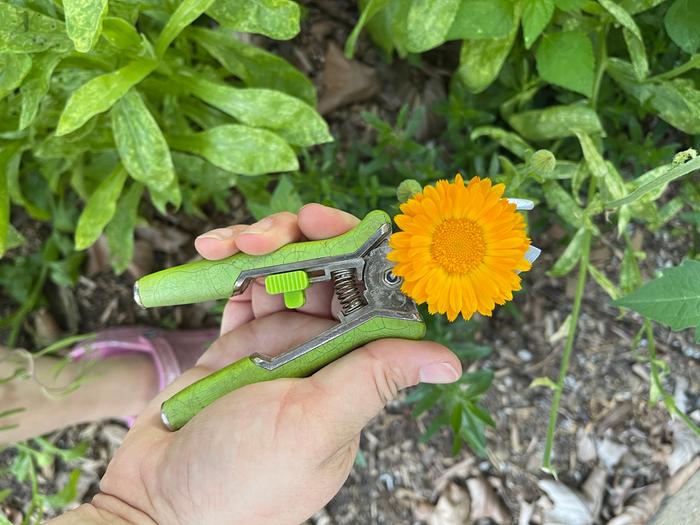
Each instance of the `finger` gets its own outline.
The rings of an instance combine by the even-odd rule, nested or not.
[[[457,356],[445,347],[435,342],[394,339],[384,339],[370,343],[323,368],[307,380],[307,387],[318,391],[314,396],[329,428],[335,429],[336,444],[340,445],[353,439],[361,430],[400,390],[418,383],[452,383],[461,377],[461,364]]]
[[[236,244],[239,250],[252,255],[264,255],[276,250],[287,244],[301,240],[302,235],[298,223],[296,215],[289,212],[280,212],[267,217],[250,226],[241,232],[236,238]]]
[[[220,331],[220,335],[222,336],[231,331],[248,322],[253,320],[255,317],[252,306],[252,286],[246,290],[247,299],[242,299],[241,296],[234,296],[225,304],[222,316]]]
[[[231,256],[239,251],[235,241],[237,236],[249,226],[245,224],[237,225],[215,229],[205,233],[196,238],[194,242],[195,248],[200,255],[206,259],[212,260],[216,260]]]
[[[325,239],[339,235],[353,228],[359,223],[359,219],[346,212],[319,204],[315,203],[306,205],[299,210],[298,217],[298,224],[301,231],[304,236],[311,240]]]

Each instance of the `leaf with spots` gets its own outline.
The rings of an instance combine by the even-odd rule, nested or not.
[[[65,32],[65,26],[61,21],[29,9],[4,2],[0,2],[0,49],[0,53],[8,52],[13,53],[34,53],[44,51],[48,49],[55,48],[66,50],[71,47],[71,42]]]
[[[99,38],[101,31],[102,21],[107,11],[108,0],[63,0],[63,4],[66,23],[67,34],[73,42],[76,50],[83,53],[90,51],[94,46]]]
[[[218,0],[207,10],[207,14],[219,22],[222,26],[243,32],[259,33],[277,40],[288,40],[299,34],[301,12],[298,4],[290,0]]]

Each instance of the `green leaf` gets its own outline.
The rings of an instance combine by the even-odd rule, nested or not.
[[[107,11],[107,0],[63,0],[64,11],[67,34],[73,42],[76,50],[85,53],[91,50],[94,46],[99,38],[103,19]]]
[[[10,146],[6,146],[0,150],[0,257],[3,256],[7,247],[8,234],[10,226],[10,198],[8,184],[8,165],[13,157],[16,153],[16,147]]]
[[[549,274],[555,277],[561,277],[567,274],[575,267],[579,260],[582,252],[584,236],[585,236],[586,228],[580,227],[565,249],[562,254],[553,266],[549,272]]]
[[[580,143],[584,157],[591,173],[595,177],[602,179],[606,178],[608,174],[607,166],[605,161],[588,134],[581,132],[576,132],[576,135]]]
[[[102,26],[102,36],[111,44],[121,50],[137,48],[142,44],[142,40],[134,26],[122,18],[108,16],[104,18]]]
[[[542,79],[548,82],[580,93],[588,97],[592,96],[594,80],[595,63],[592,44],[586,33],[577,30],[544,35],[538,48],[536,54],[537,69]]]
[[[635,37],[641,41],[643,40],[642,34],[632,16],[622,7],[612,0],[598,0],[601,5],[614,17],[617,22],[634,34]]]
[[[569,224],[577,228],[580,228],[583,218],[583,210],[578,206],[569,193],[565,190],[555,181],[546,181],[543,187],[546,199],[549,207],[556,210],[558,215]]]
[[[553,0],[524,0],[522,20],[524,42],[527,50],[529,49],[549,23],[554,13],[554,4]]]
[[[408,51],[417,53],[426,51],[442,44],[447,38],[447,34],[460,6],[461,0],[414,0],[410,5],[407,21],[406,30],[407,35],[406,46]]]
[[[170,186],[175,179],[175,174],[168,144],[155,119],[151,114],[139,93],[132,89],[116,103],[111,112],[113,134],[122,163],[131,177],[156,191],[163,192]]]
[[[249,87],[267,88],[285,92],[302,100],[312,106],[316,104],[316,92],[312,82],[305,75],[281,58],[262,49],[239,41],[231,31],[222,28],[211,30],[198,27],[191,27],[188,32],[196,43],[202,46],[231,73],[237,76]]]
[[[631,14],[634,15],[641,12],[651,9],[656,6],[666,1],[667,0],[621,0],[620,3],[621,7]]]
[[[255,218],[259,220],[268,215],[284,211],[288,211],[296,214],[304,204],[289,176],[281,176],[279,181],[270,199],[269,204],[264,204],[248,202],[249,207]]]
[[[105,232],[108,244],[110,262],[116,274],[119,275],[125,271],[132,260],[134,244],[134,231],[138,218],[138,208],[143,192],[143,186],[135,181],[120,198],[116,212],[106,228]]]
[[[696,327],[696,338],[700,337],[700,261],[692,260],[685,260],[680,266],[664,269],[661,277],[648,282],[637,290],[613,303],[619,307],[629,308],[648,318],[668,326],[675,331],[681,330],[691,327]]]
[[[192,76],[181,76],[178,80],[193,94],[205,102],[230,115],[246,125],[265,128],[274,131],[290,143],[299,146],[309,146],[333,140],[325,121],[313,108],[296,98],[280,92],[266,89],[248,88],[236,88]]]
[[[0,101],[10,94],[22,84],[22,82],[29,72],[32,65],[32,59],[30,55],[26,54],[8,54],[4,53],[0,55]]]
[[[529,388],[544,387],[548,388],[553,391],[558,390],[558,385],[548,377],[544,376],[534,378],[528,387]]]
[[[634,97],[642,104],[649,106],[664,120],[673,126],[689,134],[695,134],[700,133],[700,91],[695,88],[691,79],[678,78],[670,81],[663,81],[656,83],[638,83],[634,69],[630,63],[610,57],[607,71],[623,90]]]
[[[44,51],[51,48],[66,50],[72,47],[71,42],[66,35],[64,24],[58,20],[29,9],[4,2],[0,2],[0,11],[0,53],[8,52],[13,53],[34,53]]]
[[[682,164],[672,167],[663,174],[658,173],[666,167],[661,167],[646,173],[636,180],[636,189],[631,193],[625,197],[605,204],[607,208],[616,208],[628,204],[636,202],[646,195],[656,190],[661,190],[657,195],[658,198],[667,184],[672,181],[695,171],[700,170],[700,155]],[[643,178],[650,179],[642,184],[639,180]]]
[[[208,9],[207,14],[224,26],[242,32],[259,33],[277,40],[289,40],[298,34],[300,29],[300,8],[296,2],[289,0],[218,0]]]
[[[26,129],[34,120],[38,111],[40,103],[48,92],[50,84],[51,77],[55,68],[65,55],[61,52],[51,51],[46,52],[34,55],[32,67],[27,76],[26,76],[20,89],[21,97],[21,110],[19,128],[21,130]]]
[[[145,60],[136,60],[116,71],[95,77],[78,88],[67,101],[66,106],[60,117],[56,132],[57,136],[65,135],[79,128],[93,116],[106,111],[128,92],[131,87],[137,84],[155,68],[156,63]]]
[[[632,32],[625,28],[623,30],[623,34],[632,63],[636,78],[641,81],[647,77],[649,70],[649,65],[644,42],[636,37]]]
[[[637,255],[632,248],[631,243],[628,242],[623,257],[621,265],[619,286],[624,293],[630,293],[642,285],[642,279],[637,259]]]
[[[75,233],[75,249],[84,250],[93,244],[100,236],[104,228],[111,220],[116,210],[117,201],[121,193],[127,174],[122,166],[118,165],[99,185],[89,198],[79,218]]]
[[[407,53],[407,21],[411,3],[404,0],[389,0],[386,8],[377,13],[367,24],[367,28],[368,32],[374,41],[384,52],[388,59],[392,54],[395,49],[401,57],[405,57]]]
[[[482,126],[473,130],[470,135],[470,140],[476,140],[481,137],[485,136],[507,149],[512,153],[522,159],[524,159],[528,150],[534,149],[518,135],[500,128],[489,126]]]
[[[675,0],[665,15],[664,20],[666,31],[673,42],[686,52],[692,54],[696,52],[700,47],[700,8],[696,0]]]
[[[364,26],[380,11],[385,8],[389,1],[390,0],[368,0],[370,1],[360,3],[361,9],[361,15],[357,23],[353,29],[345,44],[345,56],[349,59],[353,58],[357,40]]]
[[[68,480],[62,489],[56,494],[45,496],[45,501],[51,508],[60,509],[67,506],[77,498],[77,486],[81,473],[81,469],[73,469]]]
[[[541,141],[574,136],[577,131],[589,134],[601,133],[603,129],[600,121],[595,111],[584,105],[570,105],[568,106],[551,106],[542,110],[534,110],[512,115],[507,119],[510,124],[522,137],[528,140]]]
[[[462,0],[446,37],[447,40],[462,39],[480,40],[485,39],[498,39],[506,37],[515,29],[517,30],[517,22],[514,16],[514,3],[510,0]]]
[[[475,40],[464,40],[460,52],[460,64],[456,73],[458,78],[471,93],[479,93],[485,90],[498,76],[512,48],[517,32],[518,26],[517,22],[520,16],[520,2],[515,4],[513,27],[508,35],[502,38]]]
[[[583,8],[586,4],[588,0],[555,0],[555,4],[558,9],[568,12],[577,11]]]
[[[214,0],[184,0],[178,4],[177,8],[170,18],[158,37],[155,47],[155,52],[158,57],[162,57],[168,47],[172,42],[180,33],[184,29],[205,12],[214,2]]]
[[[275,172],[293,171],[298,169],[298,163],[294,150],[279,136],[269,131],[241,125],[223,125],[198,133],[184,136],[170,137],[169,142],[174,149],[200,155],[216,166],[228,171],[244,175],[258,175]]]
[[[609,296],[614,300],[618,299],[621,295],[620,290],[609,280],[605,274],[596,268],[590,263],[588,265],[588,270],[594,279]]]

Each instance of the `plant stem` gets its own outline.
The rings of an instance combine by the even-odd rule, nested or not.
[[[700,437],[700,428],[682,411],[676,406],[675,401],[672,395],[665,391],[662,385],[658,368],[656,350],[652,324],[650,320],[645,319],[644,324],[647,333],[648,349],[651,373],[651,378],[656,388],[661,394],[665,405],[668,411],[672,416],[675,415],[681,419],[696,435]]]
[[[39,276],[26,300],[12,317],[11,326],[11,330],[7,340],[6,345],[10,348],[14,348],[22,324],[25,318],[34,308],[39,298],[47,277],[48,277],[48,265],[43,265]]]
[[[594,83],[592,95],[590,101],[591,108],[596,109],[600,87],[605,70],[607,66],[607,45],[606,41],[609,24],[605,23],[599,31],[599,39],[597,68]]]
[[[579,265],[578,279],[574,302],[569,324],[568,334],[564,349],[557,382],[551,407],[542,467],[545,472],[555,473],[551,463],[551,456],[559,406],[565,378],[568,371],[570,357],[574,344],[577,324],[586,282],[591,240],[591,230],[586,230],[584,234],[581,257]]]

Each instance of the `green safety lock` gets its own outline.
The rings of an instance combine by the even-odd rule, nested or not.
[[[302,270],[297,270],[278,274],[270,275],[265,278],[265,284],[266,292],[272,295],[283,294],[284,298],[285,307],[289,309],[294,309],[302,307],[305,303],[305,291],[310,285],[308,274]]]

